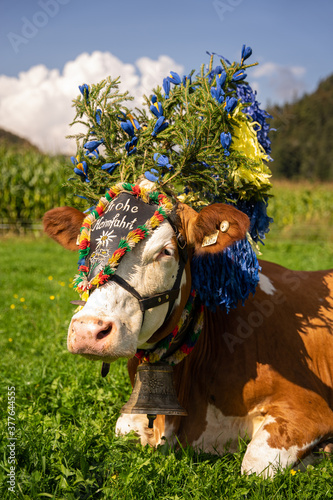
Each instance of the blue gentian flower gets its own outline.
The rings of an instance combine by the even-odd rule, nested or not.
[[[94,158],[98,159],[99,155],[99,150],[96,148],[95,150],[91,151],[91,153],[88,151],[85,152],[85,156],[86,156],[91,159],[95,159]]]
[[[133,117],[131,116],[133,115],[130,115],[130,119],[132,123],[136,130],[140,130],[141,128],[141,127],[138,121]]]
[[[214,52],[211,53],[207,51],[206,52],[209,56],[213,55],[217,55],[220,59],[224,60],[230,67],[231,63],[231,62],[223,56],[218,54]]]
[[[90,152],[92,152],[102,144],[103,144],[104,140],[92,140],[94,141],[89,141],[84,144],[84,148],[88,150]]]
[[[102,113],[101,109],[98,108],[96,111],[95,116],[96,121],[99,126],[101,122],[101,117]]]
[[[110,174],[114,173],[112,172],[121,164],[118,162],[116,163],[106,163],[100,167],[102,168],[100,169],[104,170]]]
[[[243,83],[236,86],[237,97],[244,103],[248,103],[250,105],[247,107],[242,109],[243,113],[250,115],[253,121],[259,124],[256,128],[257,137],[259,142],[264,149],[268,156],[271,152],[271,141],[268,136],[270,126],[266,120],[269,119],[274,118],[264,110],[260,109],[260,104],[256,99],[256,94],[248,84]]]
[[[159,117],[155,124],[154,129],[151,135],[155,138],[157,134],[161,132],[169,126],[169,123],[165,121],[165,117],[164,116],[160,116],[162,117]]]
[[[134,135],[134,127],[131,121],[129,120],[125,120],[127,121],[122,121],[121,124],[120,123],[122,129],[131,137],[135,136]]]
[[[192,82],[191,76],[189,75],[186,76],[185,74],[182,79],[182,83],[185,87],[187,85],[187,81],[189,81],[190,86]]]
[[[79,89],[81,93],[85,98],[88,104],[89,102],[89,88],[87,84],[82,84],[84,85],[79,86]]]
[[[156,162],[159,167],[165,167],[172,171],[173,167],[169,162],[169,160],[167,156],[159,153],[155,153],[153,157],[155,162]]]
[[[236,98],[227,96],[226,101],[225,108],[228,114],[232,112],[234,110],[238,103],[238,101]]]
[[[146,171],[145,174],[145,176],[149,181],[154,182],[158,181],[159,178],[158,175],[154,175],[157,174],[158,174],[158,172],[157,170],[152,168],[150,171]]]
[[[222,71],[216,74],[216,84],[222,88],[223,88],[224,85],[226,80],[227,76],[226,72],[223,69]]]
[[[237,82],[235,81],[240,81],[245,79],[247,75],[243,70],[238,70],[240,71],[235,72],[232,78],[232,81]]]
[[[161,103],[157,101],[157,97],[154,94],[151,99],[152,104],[153,103],[150,107],[150,111],[158,118],[162,116],[163,116],[163,110],[162,105]]]
[[[90,181],[88,178],[88,167],[86,162],[85,161],[81,161],[83,162],[77,163],[76,167],[74,167],[74,172],[81,177],[87,182],[91,182]]]
[[[136,147],[138,139],[136,136],[132,136],[134,137],[130,141],[125,144],[125,148],[128,156],[133,154],[136,153],[137,149]]]
[[[164,78],[163,81],[163,87],[165,94],[165,99],[167,99],[169,98],[170,88],[170,80],[169,82],[168,78]]]
[[[252,55],[252,48],[250,47],[246,47],[245,43],[242,48],[241,57],[241,64]]]
[[[117,115],[117,118],[121,121],[125,121],[127,120],[127,116],[126,113],[125,113],[122,111],[120,111],[122,115],[122,116]]]
[[[223,90],[222,90],[220,86],[216,86],[218,87],[212,87],[211,89],[211,93],[212,97],[216,99],[220,104],[222,103],[224,99],[224,95],[225,95]]]
[[[171,71],[170,70],[170,75],[172,76],[167,77],[170,83],[172,83],[176,85],[179,85],[181,83],[181,79],[178,73]]]
[[[222,132],[220,135],[220,140],[221,144],[224,149],[224,154],[229,157],[230,153],[228,150],[231,144],[232,138],[230,133],[228,132]]]

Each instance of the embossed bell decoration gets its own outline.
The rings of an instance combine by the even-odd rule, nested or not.
[[[173,380],[173,370],[172,366],[162,363],[156,363],[152,364],[144,363],[138,366],[135,378],[133,390],[129,400],[121,409],[121,413],[138,414],[146,414],[149,421],[148,427],[153,429],[153,422],[158,414],[167,415],[187,416],[187,412],[178,402]]]

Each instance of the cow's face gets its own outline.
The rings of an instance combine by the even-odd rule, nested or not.
[[[157,306],[142,313],[137,298],[114,282],[110,281],[104,285],[92,291],[85,306],[72,317],[68,332],[68,348],[70,352],[106,362],[111,362],[121,357],[129,358],[134,356],[138,348],[152,346],[154,333],[163,325],[169,308],[168,303]],[[146,240],[141,242],[123,258],[116,273],[130,285],[144,298],[172,289],[176,279],[179,262],[179,254],[175,232],[167,220]],[[245,237],[248,226],[248,217],[231,206],[216,204],[205,208],[199,214],[185,205],[179,205],[178,210],[180,225],[179,229],[189,246],[198,255],[220,251],[234,242]],[[65,247],[73,250],[76,249],[76,240],[83,218],[83,214],[67,207],[52,210],[45,215],[44,222],[45,231]],[[174,314],[178,315],[179,305],[185,303],[190,291],[190,278],[184,269],[181,284],[181,292],[173,307]],[[203,239],[218,231],[218,238],[215,244],[202,247]],[[221,231],[221,221],[228,221],[223,226]]]

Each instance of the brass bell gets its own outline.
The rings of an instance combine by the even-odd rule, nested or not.
[[[172,366],[162,363],[156,363],[152,364],[144,363],[138,366],[134,382],[134,386],[129,401],[120,409],[121,413],[138,414],[146,414],[149,421],[148,427],[153,429],[153,422],[158,414],[167,415],[173,415],[186,416],[187,412],[178,402],[173,379],[173,370]]]

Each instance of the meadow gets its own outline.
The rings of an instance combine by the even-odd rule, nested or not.
[[[126,402],[131,392],[125,361],[116,361],[105,379],[100,376],[101,363],[94,363],[68,353],[66,346],[67,326],[74,309],[70,301],[78,298],[70,284],[76,269],[77,254],[66,251],[45,237],[31,235],[19,238],[12,235],[0,239],[1,276],[0,281],[0,347],[1,351],[0,432],[0,495],[1,499],[150,499],[316,499],[333,498],[333,459],[319,456],[319,463],[301,472],[288,469],[267,480],[254,476],[242,476],[239,471],[246,444],[240,440],[238,453],[219,456],[196,453],[190,448],[171,449],[165,444],[156,451],[136,444],[132,437],[116,437],[114,431],[121,406]],[[332,203],[333,185],[293,185],[280,183],[275,188],[276,198],[270,202],[270,213],[277,220],[262,249],[264,259],[277,262],[291,268],[312,270],[333,267]],[[8,388],[15,387],[15,405],[11,407],[14,429],[8,427]],[[8,490],[11,473],[9,458],[15,454],[15,494]],[[14,448],[7,447],[10,431],[16,439]]]

